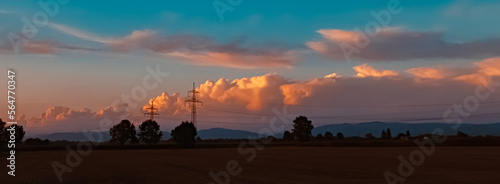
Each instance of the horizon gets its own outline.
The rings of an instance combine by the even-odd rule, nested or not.
[[[43,11],[40,5],[26,1],[3,4],[0,16],[3,23],[0,32],[7,36],[0,39],[0,59],[8,68],[18,71],[17,122],[25,127],[29,134],[80,130],[98,127],[101,119],[109,119],[115,124],[125,118],[137,125],[148,118],[143,115],[153,99],[160,115],[157,119],[163,129],[172,129],[182,121],[190,121],[191,109],[184,104],[193,81],[203,106],[198,107],[198,125],[201,130],[216,127],[254,131],[264,128],[278,111],[292,115],[303,115],[309,117],[318,125],[371,121],[418,122],[445,122],[464,115],[459,113],[467,106],[475,106],[476,101],[466,101],[467,97],[475,94],[476,88],[492,89],[500,79],[499,26],[476,21],[476,18],[498,20],[491,16],[500,3],[492,1],[474,2],[464,1],[416,2],[411,1],[343,3],[316,1],[296,4],[273,2],[281,8],[261,8],[256,12],[251,11],[259,6],[260,2],[246,2],[233,7],[234,11],[218,11],[210,1],[201,7],[185,6],[191,2],[176,3],[160,2],[141,4],[141,9],[135,9],[137,4],[126,4],[102,14],[103,8],[116,2],[74,2],[62,5],[26,43],[17,48],[11,43],[12,34],[22,36],[23,17],[33,17],[33,11]],[[462,123],[495,123],[499,117],[493,114],[499,110],[500,94],[490,90],[491,95],[477,101],[478,106]],[[442,116],[448,109],[453,109],[449,120]],[[7,106],[1,106],[0,111],[7,111]],[[122,115],[124,107],[130,115]],[[491,81],[486,81],[485,75],[492,77]],[[1,114],[0,118],[7,120],[6,114]]]

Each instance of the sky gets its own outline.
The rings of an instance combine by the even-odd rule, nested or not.
[[[495,80],[500,73],[500,46],[499,3],[495,1],[378,1],[360,0],[339,2],[314,0],[304,1],[193,1],[152,1],[147,3],[136,1],[82,1],[54,0],[36,1],[0,1],[0,65],[2,74],[9,69],[16,71],[16,107],[17,121],[25,126],[28,134],[76,131],[98,127],[103,118],[118,124],[124,109],[131,113],[127,118],[137,125],[146,119],[144,109],[153,103],[159,110],[158,121],[164,130],[170,130],[182,121],[190,120],[190,108],[184,103],[194,81],[203,105],[198,108],[199,129],[219,127],[255,131],[267,126],[277,112],[288,113],[290,119],[298,115],[306,115],[317,125],[340,123],[356,123],[369,121],[416,122],[452,122],[442,115],[456,104],[473,110],[463,120],[468,123],[489,123],[496,122],[500,95],[495,92]],[[452,117],[465,117],[455,108]],[[7,112],[7,105],[1,105],[0,112]],[[1,113],[0,118],[7,120],[7,113]],[[0,90],[0,96],[7,96],[6,90]],[[488,97],[476,95],[486,93]]]

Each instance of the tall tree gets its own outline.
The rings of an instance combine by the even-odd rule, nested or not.
[[[343,134],[344,133],[338,132],[337,135],[337,139],[339,140],[343,140],[345,138]]]
[[[121,144],[119,145],[123,145],[125,142],[130,140],[133,144],[138,142],[138,140],[136,136],[136,131],[135,127],[130,121],[125,119],[126,120],[122,120],[119,124],[112,126],[109,131],[111,138],[110,142],[117,142]]]
[[[294,123],[293,126],[292,133],[294,136],[296,140],[303,141],[309,141],[312,135],[312,129],[315,127],[312,125],[312,121],[308,120],[308,118],[304,116],[299,116],[292,122]]]
[[[0,119],[0,146],[2,146],[3,148],[3,146],[6,142],[7,138],[6,140],[6,135],[4,135],[4,128],[6,124],[6,123],[1,120],[3,119]]]
[[[387,128],[387,139],[391,139],[392,137],[391,131],[390,128]]]
[[[366,135],[365,133],[365,138],[370,139],[374,139],[375,137],[371,134],[373,133],[367,133]]]
[[[289,132],[291,131],[285,131],[283,135],[283,140],[286,141],[293,141],[294,139],[294,135],[293,137],[292,133]]]
[[[410,137],[411,136],[409,130],[406,131],[406,136]]]
[[[0,145],[2,145],[8,142],[10,138],[11,133],[10,129],[14,128],[15,142],[16,143],[21,143],[24,137],[26,132],[25,133],[24,129],[22,125],[15,124],[8,126],[5,125],[7,124],[0,119]]]
[[[184,147],[190,147],[194,145],[196,141],[197,132],[196,127],[192,124],[194,123],[189,122],[185,121],[187,122],[181,122],[181,124],[171,131],[171,136],[175,142]]]
[[[333,138],[333,134],[331,133],[332,132],[326,131],[324,135],[324,138],[327,140],[332,140]]]
[[[148,144],[154,144],[158,142],[162,139],[163,134],[160,130],[160,127],[156,121],[148,120],[146,121],[144,121],[139,127],[139,131],[138,136],[139,134],[139,140]]]
[[[387,138],[387,134],[385,130],[382,130],[381,137],[382,139],[386,139]]]

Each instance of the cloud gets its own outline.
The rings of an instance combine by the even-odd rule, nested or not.
[[[80,119],[85,119],[85,117],[90,118],[94,116],[94,113],[91,112],[90,109],[85,108],[80,110],[74,110],[68,107],[59,106],[55,106],[49,108],[37,118],[33,117],[20,116],[18,120],[21,124],[24,124],[29,127],[32,126],[40,126],[49,125],[58,122],[67,120]]]
[[[336,73],[332,73],[327,75],[323,78],[338,78],[342,77],[342,76]]]
[[[423,79],[442,79],[446,77],[446,70],[442,69],[426,67],[420,67],[416,68],[412,68],[405,71],[409,73],[412,75],[416,78]]]
[[[498,76],[500,76],[500,57],[495,57],[497,58],[491,58],[481,61],[475,63],[476,67],[476,72],[472,74],[463,75],[455,77],[454,79],[470,83],[476,85],[489,86],[491,83],[489,77]]]
[[[159,108],[157,110],[163,114],[174,115],[185,113],[189,113],[190,109],[186,106],[185,100],[188,98],[182,97],[179,93],[175,93],[171,95],[170,96],[167,92],[163,92],[162,94],[149,100],[148,104],[143,106],[143,110],[144,112],[148,112],[147,108],[149,108],[151,104],[152,106],[153,104],[155,108]]]
[[[387,28],[377,30],[373,37],[362,32],[331,29],[323,29],[316,31],[322,35],[324,40],[308,42],[306,44],[309,48],[319,53],[328,58],[335,60],[346,60],[346,56],[367,61],[397,61],[427,58],[446,58],[450,59],[459,58],[472,58],[472,59],[493,57],[500,55],[500,38],[492,38],[483,40],[460,43],[448,42],[443,39],[443,34],[438,32],[429,32],[405,31],[400,28]]]
[[[111,44],[117,41],[114,39],[100,37],[96,35],[79,30],[71,27],[59,24],[53,23],[49,23],[48,26],[65,34],[80,38],[86,40],[95,42]]]
[[[424,67],[408,69],[412,76],[402,76],[391,70],[377,70],[365,64],[352,68],[361,75],[350,77],[341,77],[335,73],[321,77],[303,81],[291,81],[278,74],[270,74],[233,79],[221,78],[215,81],[207,80],[196,88],[199,93],[198,99],[204,102],[198,114],[200,125],[204,128],[221,127],[242,129],[241,124],[259,126],[255,123],[268,123],[274,109],[287,106],[289,114],[297,114],[309,116],[318,125],[335,123],[358,122],[379,120],[384,121],[412,121],[416,119],[434,118],[433,122],[442,121],[442,113],[458,102],[462,102],[465,97],[475,94],[477,85],[485,85],[479,76],[484,79],[486,75],[492,75],[494,81],[500,81],[500,58],[491,58],[476,62],[476,67],[474,71],[465,74],[452,68],[436,67]],[[101,119],[110,119],[114,124],[122,120],[124,114],[120,109],[127,108],[126,104],[114,107],[107,107],[94,112],[88,109],[75,110],[68,107],[56,106],[48,109],[38,117],[28,117],[21,115],[17,121],[21,124],[27,126],[28,131],[62,132],[83,130],[98,127]],[[140,116],[126,117],[135,122],[141,122],[146,118],[141,114],[152,104],[159,109],[160,116],[158,120],[163,125],[167,125],[167,129],[177,125],[181,121],[189,120],[190,108],[184,101],[189,98],[178,93],[171,94],[164,92],[159,95],[145,102]],[[490,103],[500,101],[500,94],[492,93],[487,99],[481,102],[482,107],[475,113],[480,114],[498,112],[497,105]],[[477,118],[469,118],[468,121],[483,122],[490,122],[497,119]],[[426,79],[424,82],[414,79]]]
[[[266,67],[264,68],[292,67],[292,63],[290,62],[293,58],[292,54],[285,56],[287,54],[274,56],[272,55],[255,55],[233,54],[214,52],[193,53],[189,52],[173,52],[165,54],[172,57],[183,59],[187,61],[193,63],[200,65],[223,66],[235,68],[249,69],[254,68],[259,68]]]
[[[6,10],[0,10],[0,14],[11,14],[16,13],[14,11]]]
[[[377,70],[367,64],[363,64],[363,65],[353,67],[353,69],[357,72],[356,77],[362,78],[369,77],[395,77],[400,75],[395,71],[391,70]]]
[[[215,100],[219,102],[224,102],[242,104],[249,110],[260,110],[267,106],[267,105],[281,101],[283,96],[279,90],[279,87],[286,82],[283,77],[275,74],[266,74],[268,75],[256,76],[247,78],[235,79],[231,82],[227,79],[220,79],[216,82],[212,81],[207,81],[198,88],[201,98],[207,98]]]
[[[30,134],[56,132],[66,132],[87,130],[99,127],[102,120],[104,119],[108,119],[114,122],[118,121],[127,116],[127,113],[124,109],[128,104],[122,104],[115,107],[107,107],[92,113],[91,109],[85,108],[78,110],[62,106],[54,106],[47,109],[38,117],[29,117],[23,114],[17,117],[17,121],[19,124],[24,126]]]
[[[332,74],[328,75],[326,76],[328,77],[322,78],[316,78],[312,80],[304,82],[300,82],[289,84],[287,84],[280,86],[280,90],[281,90],[284,96],[283,103],[287,105],[298,105],[303,98],[309,97],[315,94],[319,88],[321,88],[327,86],[333,87],[334,82],[336,77],[332,77]]]
[[[135,30],[129,35],[123,37],[113,38],[105,38],[66,26],[52,23],[51,27],[66,34],[90,41],[101,43],[110,51],[118,51],[127,52],[136,49],[143,49],[158,53],[167,57],[189,62],[190,64],[201,65],[218,66],[234,68],[262,68],[291,67],[297,59],[293,51],[284,48],[260,46],[248,47],[244,47],[244,39],[237,39],[231,42],[223,44],[217,42],[212,38],[200,35],[194,35],[190,34],[165,36],[157,34],[155,31],[147,30]]]

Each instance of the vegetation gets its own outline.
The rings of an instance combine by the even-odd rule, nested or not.
[[[327,140],[333,140],[333,134],[331,132],[327,131],[326,131],[324,135],[324,138]]]
[[[136,131],[135,127],[130,121],[125,119],[126,120],[122,120],[119,124],[113,126],[109,131],[111,138],[110,142],[114,143],[118,143],[122,145],[127,141],[131,140],[131,143],[138,143],[138,140],[136,136]]]
[[[337,134],[337,139],[340,140],[344,140],[344,135],[340,132],[338,133]]]
[[[291,131],[285,131],[283,136],[283,140],[286,141],[293,141],[294,139],[294,137],[292,133],[289,132]]]
[[[47,145],[51,142],[48,139],[42,140],[39,138],[29,138],[25,140],[25,144],[30,145]]]
[[[146,143],[150,145],[158,143],[162,138],[163,134],[160,130],[160,127],[156,121],[148,120],[146,121],[144,121],[139,127],[139,134],[138,132],[139,140],[142,142]]]
[[[6,122],[3,122],[0,118],[0,146],[2,146],[2,147],[7,143],[10,138],[10,132],[7,130],[11,127],[14,127],[15,129],[14,136],[15,134],[15,143],[21,143],[26,133],[22,125],[14,124],[15,125],[6,126]]]
[[[371,134],[373,133],[367,133],[365,136],[365,138],[370,139],[375,139],[375,137]]]
[[[312,136],[312,129],[315,127],[312,125],[312,121],[308,120],[308,118],[304,116],[299,116],[292,122],[294,123],[293,126],[292,133],[294,136],[295,140],[304,141],[309,141]]]
[[[196,127],[192,124],[194,123],[189,122],[185,121],[187,122],[182,122],[181,124],[171,131],[171,135],[173,140],[180,145],[184,147],[193,147],[196,141],[197,132]]]

